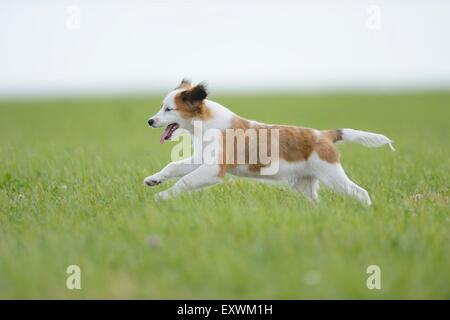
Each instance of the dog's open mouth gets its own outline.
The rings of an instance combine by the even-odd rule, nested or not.
[[[175,131],[179,128],[179,124],[177,123],[170,123],[165,129],[163,133],[160,138],[160,143],[163,144],[165,140],[169,140]]]

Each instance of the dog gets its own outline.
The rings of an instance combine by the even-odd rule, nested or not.
[[[144,184],[153,187],[173,178],[180,178],[172,187],[155,195],[155,200],[165,200],[183,193],[220,183],[223,181],[225,174],[271,181],[284,182],[294,189],[299,191],[316,204],[319,200],[318,192],[321,184],[337,192],[354,197],[369,207],[372,203],[368,192],[349,179],[341,166],[339,153],[335,143],[348,141],[359,143],[368,147],[380,147],[387,144],[394,152],[393,141],[384,135],[351,129],[324,130],[284,125],[271,125],[245,119],[237,115],[222,105],[207,99],[208,93],[205,85],[201,83],[194,86],[184,78],[179,85],[164,98],[160,110],[147,121],[152,128],[165,128],[160,140],[161,144],[172,137],[177,130],[184,129],[191,135],[194,147],[193,156],[170,163],[160,171],[145,178]],[[218,141],[213,149],[216,162],[193,161],[196,153],[196,145],[202,147],[207,145],[204,139],[195,134],[195,123],[201,124],[204,130],[214,130],[214,136]],[[265,148],[272,156],[276,154],[269,163],[262,163],[260,153],[251,161],[252,153],[258,152]],[[244,132],[244,148],[237,149],[236,137],[229,138],[229,131]],[[276,163],[277,170],[270,174],[262,172]],[[239,162],[235,159],[240,156],[244,160]],[[255,134],[246,134],[253,130]],[[267,139],[267,132],[272,135]],[[257,135],[265,130],[263,135]],[[253,142],[253,147],[248,146]]]

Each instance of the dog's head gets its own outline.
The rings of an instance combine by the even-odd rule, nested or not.
[[[191,85],[190,81],[183,79],[177,88],[170,92],[164,99],[159,112],[149,119],[148,123],[151,127],[156,128],[164,127],[165,129],[160,139],[160,143],[164,143],[165,140],[169,140],[175,131],[179,128],[190,130],[192,126],[192,122],[197,119],[204,120],[207,114],[207,111],[204,102],[207,96],[207,92],[206,88],[202,83],[195,86]]]

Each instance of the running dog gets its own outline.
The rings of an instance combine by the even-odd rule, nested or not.
[[[155,200],[164,200],[182,193],[221,183],[226,174],[272,181],[281,181],[301,192],[314,202],[318,201],[320,183],[337,192],[353,196],[366,205],[371,206],[371,200],[367,191],[349,179],[341,166],[339,154],[335,144],[344,141],[356,142],[369,147],[378,147],[387,145],[394,151],[391,140],[384,135],[351,129],[343,129],[319,131],[314,129],[295,126],[265,124],[245,119],[218,103],[207,99],[208,94],[205,86],[201,84],[193,86],[190,81],[183,79],[179,86],[169,93],[164,99],[159,112],[147,121],[152,128],[165,128],[160,139],[161,144],[170,139],[176,130],[183,129],[190,133],[194,147],[193,155],[196,153],[195,145],[206,146],[205,140],[194,134],[195,123],[203,125],[203,132],[214,130],[218,142],[215,148],[216,162],[203,163],[199,161],[194,161],[193,156],[182,160],[171,162],[159,172],[145,178],[144,184],[150,187],[158,185],[172,178],[180,178],[172,187],[155,195]],[[239,145],[234,137],[230,138],[226,132],[243,131],[245,146],[242,150],[236,150]],[[271,163],[263,163],[259,152],[264,147],[272,157]],[[262,171],[277,162],[276,172],[266,174]],[[263,132],[276,133],[276,140],[272,135],[268,138],[258,134]],[[244,160],[239,162],[235,159],[241,155]],[[257,132],[255,134],[246,134],[251,131]],[[252,153],[257,153],[257,157],[252,157]]]

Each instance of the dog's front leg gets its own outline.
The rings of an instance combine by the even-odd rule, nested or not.
[[[171,197],[176,196],[183,192],[188,192],[205,187],[220,183],[222,182],[223,178],[219,176],[220,169],[219,165],[213,165],[203,164],[197,169],[186,175],[177,181],[172,187],[165,191],[159,193],[155,195],[155,200],[165,200]]]
[[[170,163],[160,171],[153,175],[149,176],[144,179],[144,184],[151,187],[160,184],[168,179],[180,177],[192,172],[200,166],[200,164],[194,164],[193,157],[188,158],[176,161]]]

